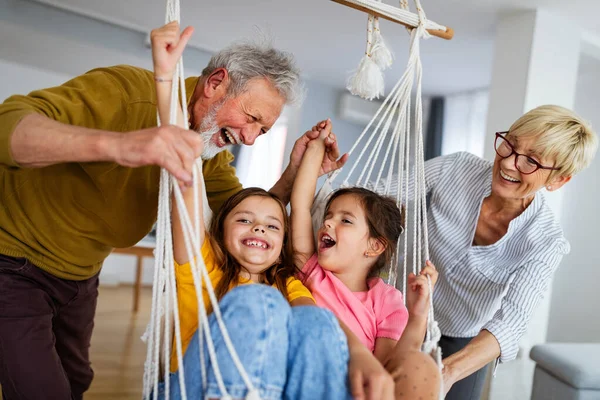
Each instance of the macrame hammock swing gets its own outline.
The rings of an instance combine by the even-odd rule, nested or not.
[[[348,153],[352,154],[362,144],[362,150],[341,185],[369,187],[385,195],[393,195],[392,184],[393,171],[397,172],[396,199],[398,205],[404,204],[408,207],[410,145],[410,122],[411,92],[416,75],[414,183],[413,232],[413,272],[418,273],[428,256],[422,128],[421,77],[422,70],[419,53],[419,39],[431,35],[449,39],[453,36],[452,30],[427,20],[419,0],[415,0],[417,15],[408,11],[407,0],[401,0],[401,7],[397,8],[375,0],[332,0],[345,5],[368,13],[367,49],[355,76],[350,79],[348,88],[354,93],[370,100],[383,94],[383,78],[381,69],[391,66],[391,54],[385,46],[379,30],[379,17],[403,24],[410,30],[411,42],[407,69]],[[151,318],[143,338],[147,345],[143,384],[143,399],[157,398],[160,366],[162,362],[165,398],[169,399],[171,343],[174,343],[179,373],[179,383],[182,399],[187,400],[182,351],[171,225],[171,207],[178,207],[185,243],[197,296],[198,310],[199,357],[201,365],[201,378],[205,388],[207,380],[207,356],[223,399],[231,400],[220,373],[201,288],[206,288],[223,341],[248,390],[247,400],[260,400],[260,395],[244,368],[231,341],[221,315],[220,309],[201,254],[200,231],[209,227],[212,216],[204,187],[201,194],[196,184],[202,177],[202,160],[198,159],[193,169],[194,211],[192,216],[187,212],[178,183],[165,168],[161,170],[159,196]],[[426,338],[421,351],[432,355],[441,369],[441,352],[438,346],[440,332],[434,319],[431,296]],[[186,98],[183,62],[180,58],[173,79],[169,124],[176,124],[178,101]],[[327,198],[332,191],[333,180],[341,173],[341,169],[330,174],[315,198],[312,211],[313,221],[320,223]],[[180,20],[180,0],[167,0],[166,23]],[[396,284],[399,257],[390,264],[387,281],[391,284]],[[357,180],[349,180],[365,155],[369,149],[367,163]],[[371,181],[372,173],[380,159],[380,154],[385,146],[385,153],[375,180]],[[385,165],[388,169],[384,185],[374,185],[369,182],[380,182]],[[406,278],[407,262],[404,256],[403,266],[404,270],[403,293],[406,293]],[[398,250],[403,245],[404,255],[408,249],[406,233],[402,244],[398,239]],[[205,226],[200,224],[199,205],[202,200]],[[183,120],[188,121],[187,107],[183,107]],[[209,354],[204,354],[204,340]],[[172,194],[176,204],[171,204]],[[440,399],[444,393],[440,387]]]

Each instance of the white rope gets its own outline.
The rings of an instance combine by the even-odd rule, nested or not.
[[[391,52],[386,44],[381,32],[379,24],[379,18],[374,16],[373,33],[373,43],[371,53],[374,62],[378,65],[381,70],[387,69],[391,67],[393,62],[393,56]]]
[[[169,378],[171,353],[171,307],[173,312],[175,343],[181,395],[182,399],[187,399],[184,375],[183,356],[172,239],[171,232],[171,195],[174,195],[180,218],[187,255],[190,260],[190,265],[198,303],[198,334],[202,381],[206,389],[207,375],[203,345],[205,339],[212,368],[223,399],[230,399],[219,369],[203,297],[203,286],[206,287],[215,317],[228,352],[248,389],[247,399],[260,399],[234,348],[226,329],[218,304],[201,252],[201,229],[206,229],[200,222],[200,200],[204,205],[204,219],[207,226],[212,215],[209,209],[205,188],[200,196],[197,183],[202,179],[202,163],[199,159],[193,169],[194,194],[194,225],[188,213],[179,187],[175,179],[165,170],[161,170],[157,226],[157,237],[151,319],[143,338],[147,341],[148,347],[144,375],[143,397],[147,400],[152,392],[155,400],[158,394],[158,378],[160,346],[163,345],[165,398],[169,399],[170,382]],[[170,109],[170,124],[177,124],[179,92],[180,87],[182,104],[186,104],[187,99],[182,59],[180,59],[174,73]],[[180,20],[179,0],[168,0],[166,6],[166,22]],[[184,121],[188,121],[187,107],[182,107]],[[161,332],[164,328],[164,340],[161,342]],[[161,122],[157,115],[157,119],[159,126]]]
[[[425,260],[429,260],[424,159],[422,100],[422,66],[420,58],[420,39],[431,36],[426,29],[444,29],[446,28],[427,20],[419,0],[415,0],[417,14],[411,13],[405,9],[408,5],[405,0],[400,0],[401,9],[373,0],[349,0],[350,2],[401,20],[416,27],[410,30],[411,36],[409,55],[406,70],[352,147],[348,154],[352,154],[360,146],[360,152],[347,173],[340,169],[329,175],[314,202],[326,201],[327,195],[323,190],[331,191],[333,180],[343,173],[345,177],[341,186],[365,186],[370,185],[372,173],[380,162],[373,188],[386,195],[390,195],[394,170],[397,176],[396,199],[398,206],[405,204],[406,228],[403,241],[400,237],[397,244],[398,251],[393,264],[389,267],[388,282],[395,285],[399,266],[400,248],[402,241],[404,249],[402,262],[404,271],[402,284],[403,294],[407,289],[407,273],[408,231],[412,233],[412,272],[419,275]],[[430,307],[428,312],[427,333],[421,350],[432,355],[441,370],[441,352],[438,345],[441,334],[433,313],[431,283],[428,277]],[[411,117],[412,98],[411,92],[416,85],[414,114],[415,142],[411,145]],[[362,165],[358,179],[351,178],[360,165]],[[414,145],[414,164],[411,168],[411,149]],[[414,184],[410,193],[409,182],[412,178]],[[319,209],[318,204],[313,204],[313,210]],[[441,387],[439,397],[443,399],[443,391]],[[381,182],[387,167],[386,178]],[[366,155],[366,163],[360,163]],[[410,206],[410,194],[414,200]]]
[[[373,16],[369,14],[367,25],[367,40],[365,53],[359,64],[358,68],[348,81],[347,88],[353,94],[364,98],[370,100],[374,98],[379,98],[384,92],[384,81],[381,69],[372,57],[374,20]]]
[[[224,342],[237,369],[246,385],[251,391],[254,390],[250,379],[245,371],[232,343],[224,324],[216,295],[210,281],[208,273],[203,262],[194,261],[189,244],[197,251],[196,256],[196,260],[202,260],[199,250],[201,246],[197,237],[193,237],[193,228],[185,206],[184,200],[178,187],[174,188],[176,199],[184,230],[184,235],[190,263],[203,267],[199,269],[206,283],[206,288],[213,307],[213,311],[220,329]],[[196,279],[198,270],[192,265],[192,273],[197,293],[199,288],[198,283],[200,279]],[[202,179],[202,174],[197,166],[195,167],[197,179]],[[202,313],[202,318],[205,318],[205,312],[204,307],[199,307],[199,311]],[[206,320],[205,326],[209,325]],[[216,359],[210,361],[215,363]],[[217,370],[214,375],[218,375]],[[223,384],[222,391],[225,389]],[[211,345],[208,350],[211,351]],[[217,376],[217,380],[221,379]]]

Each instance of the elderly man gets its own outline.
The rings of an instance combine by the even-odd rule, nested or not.
[[[301,91],[298,72],[290,55],[272,48],[250,45],[234,45],[214,55],[200,77],[186,79],[187,103],[192,131],[171,126],[157,127],[155,81],[165,79],[146,70],[126,65],[95,69],[60,86],[33,92],[27,96],[13,96],[0,105],[0,379],[4,399],[81,399],[93,377],[88,355],[97,297],[98,273],[104,260],[114,248],[134,245],[149,232],[156,219],[160,167],[166,168],[184,184],[191,184],[192,165],[203,147],[204,174],[210,207],[215,211],[230,196],[240,190],[241,186],[230,163],[233,157],[227,148],[239,144],[252,145],[257,137],[267,132],[279,116],[284,105],[297,99]],[[281,178],[271,191],[287,202],[298,165],[310,137],[305,135],[295,143],[290,162]],[[324,173],[337,168],[345,162],[334,143],[323,165]],[[185,43],[192,33],[184,32]]]

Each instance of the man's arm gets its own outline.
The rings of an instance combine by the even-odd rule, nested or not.
[[[191,180],[191,171],[186,171],[179,157],[180,153],[201,146],[202,142],[195,134],[176,127],[151,128],[122,134],[128,120],[128,97],[124,90],[135,90],[135,84],[143,83],[143,79],[136,75],[133,67],[115,67],[91,71],[60,86],[33,92],[27,96],[13,96],[0,105],[0,164],[33,168],[68,162],[112,161],[128,167],[136,167],[146,165],[159,165],[166,168],[183,181]],[[127,74],[138,77],[129,87],[124,87]]]
[[[311,130],[307,132],[296,140],[290,156],[290,161],[279,180],[269,191],[277,196],[286,204],[290,201],[291,194],[296,177],[303,155],[307,148],[308,143],[318,137],[318,130],[316,126]],[[341,158],[335,134],[332,132],[330,136],[331,141],[326,142],[326,157],[324,157],[319,174],[320,176],[340,168],[345,164],[348,158],[348,154],[341,155]]]
[[[115,155],[111,154],[116,147],[120,134],[113,132],[87,128],[65,124],[36,113],[31,113],[23,118],[17,125],[11,137],[10,146],[10,152],[15,163],[22,167],[30,168],[43,167],[55,164],[69,162],[115,161]]]

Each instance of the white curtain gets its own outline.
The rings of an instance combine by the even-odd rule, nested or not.
[[[486,121],[487,115],[489,94],[487,90],[483,90],[457,94],[445,97],[444,112],[444,120],[442,146],[442,155],[449,154],[460,151],[467,151],[483,158],[485,137],[490,132],[486,132]]]
[[[237,175],[243,187],[260,187],[268,191],[274,185],[281,176],[288,128],[287,117],[282,115],[268,133],[259,137],[252,146],[242,146],[237,157],[236,168]]]

